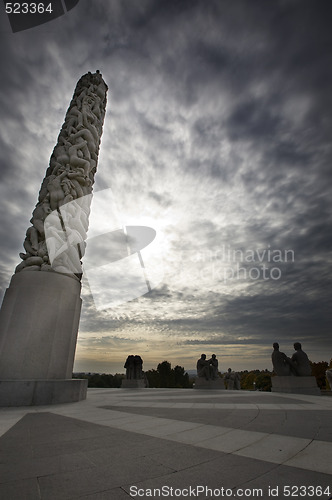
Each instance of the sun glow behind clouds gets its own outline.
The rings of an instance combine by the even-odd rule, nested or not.
[[[123,225],[123,221],[126,217],[122,214],[121,221],[116,208],[112,191],[108,189],[95,193],[91,213],[89,235],[86,252],[84,258],[84,269],[97,310],[112,308],[130,301],[152,291],[163,280],[163,270],[161,236],[160,232],[146,225]],[[145,220],[153,223],[153,218],[144,217]]]

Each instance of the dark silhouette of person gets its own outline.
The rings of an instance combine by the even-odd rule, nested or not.
[[[312,372],[309,359],[306,353],[302,349],[301,343],[295,341],[294,346],[295,352],[291,359],[291,363],[292,369],[296,376],[311,376]]]
[[[279,376],[289,376],[293,374],[291,368],[291,362],[290,358],[287,357],[285,353],[279,351],[279,344],[275,342],[273,345],[274,350],[271,355],[274,372]]]
[[[142,372],[143,366],[143,361],[141,357],[142,356],[136,355],[134,357],[135,375],[134,379],[142,379],[143,377],[143,370]]]
[[[133,355],[129,355],[125,363],[124,368],[126,368],[126,379],[134,379],[135,377],[135,358]]]
[[[209,380],[210,376],[210,365],[209,361],[206,360],[206,354],[202,354],[200,359],[197,362],[197,373],[198,377],[201,377],[207,379],[205,380]]]
[[[217,359],[215,354],[212,354],[212,356],[208,362],[209,362],[210,366],[210,375],[213,380],[217,379],[218,377],[218,359]]]

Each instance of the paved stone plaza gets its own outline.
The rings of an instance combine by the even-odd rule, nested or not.
[[[0,408],[0,498],[8,500],[67,499],[106,500],[127,500],[131,498],[164,498],[158,492],[169,498],[262,498],[320,498],[328,500],[332,494],[332,397],[240,391],[198,391],[179,389],[89,389],[87,400],[71,404],[38,407]],[[325,494],[329,485],[331,493]]]

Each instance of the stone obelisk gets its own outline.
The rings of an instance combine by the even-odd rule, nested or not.
[[[77,401],[86,398],[87,380],[72,379],[72,374],[81,308],[81,262],[84,252],[91,198],[106,107],[107,86],[98,71],[83,75],[78,82],[55,147],[39,193],[38,201],[33,213],[23,246],[25,251],[20,254],[22,261],[17,267],[5,295],[0,314],[0,406],[14,406],[57,403]]]

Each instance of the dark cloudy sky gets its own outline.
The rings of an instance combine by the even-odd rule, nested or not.
[[[2,8],[1,15],[0,143],[1,153],[1,285],[3,293],[15,268],[38,192],[77,80],[88,71],[100,70],[109,87],[108,104],[94,192],[110,189],[122,224],[150,226],[157,232],[152,251],[162,267],[162,282],[148,294],[112,307],[98,308],[86,276],[83,291],[83,305],[75,370],[115,372],[121,370],[127,354],[141,354],[146,370],[164,359],[191,369],[202,352],[217,354],[221,369],[271,368],[270,356],[275,340],[289,356],[294,341],[300,341],[313,362],[332,358],[331,309],[332,51],[332,5],[331,1],[283,0],[277,1],[173,0],[82,0],[67,15],[42,26],[13,34]],[[108,210],[104,220],[113,218],[113,208]]]

